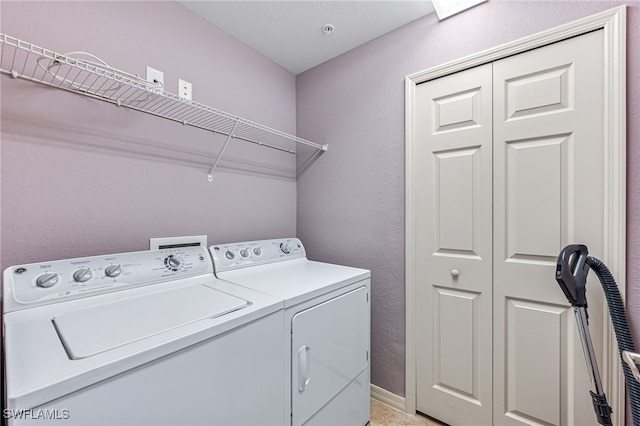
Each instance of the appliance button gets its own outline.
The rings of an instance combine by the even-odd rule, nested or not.
[[[249,256],[249,250],[246,248],[242,249],[241,248],[240,253],[241,257],[246,258]]]
[[[235,257],[235,253],[229,250],[228,249],[225,253],[225,257],[229,260],[233,260]]]
[[[256,256],[260,256],[262,253],[262,251],[260,247],[255,247],[253,248],[253,252]]]

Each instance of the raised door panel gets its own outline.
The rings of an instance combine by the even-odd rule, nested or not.
[[[604,220],[602,207],[604,174],[603,122],[603,33],[598,31],[498,61],[494,65],[494,231],[494,425],[578,425],[595,423],[588,393],[590,386],[571,308],[554,278],[557,254],[568,243],[585,243],[593,253],[602,253]],[[590,281],[589,300],[591,332],[598,352],[601,353],[603,314],[602,291]]]
[[[417,320],[417,409],[450,424],[491,425],[492,394],[491,389],[491,311],[492,307],[491,282],[491,133],[491,64],[422,84],[418,87],[416,95],[416,215],[417,219],[416,272],[418,279],[416,292]]]
[[[476,319],[478,299],[478,293],[441,288],[434,288],[433,317],[433,323],[436,352],[433,360],[434,370],[434,388],[477,404],[479,403],[478,394],[477,365],[472,361],[478,359],[479,343],[476,338],[478,325]]]
[[[507,363],[504,367],[507,372],[507,383],[504,403],[509,416],[526,424],[534,423],[556,425],[562,423],[562,406],[565,401],[561,392],[564,378],[562,373],[567,367],[567,340],[573,335],[572,331],[575,326],[572,313],[563,306],[509,298],[505,300],[506,310],[506,319],[505,332],[507,337],[505,350]],[[545,361],[544,368],[537,368],[530,365],[532,354]]]

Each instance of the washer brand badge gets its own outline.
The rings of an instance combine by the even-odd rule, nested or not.
[[[16,268],[14,271],[15,274],[24,274],[27,270],[27,269],[23,267],[18,267],[20,268]]]

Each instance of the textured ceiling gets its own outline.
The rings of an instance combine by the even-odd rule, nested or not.
[[[393,0],[385,1],[371,0],[349,1],[342,0],[326,1],[305,0],[289,1],[254,1],[237,0],[233,1],[181,1],[182,4],[218,27],[295,74],[304,71],[434,11],[431,0]],[[323,26],[327,24],[334,25],[334,30],[329,34],[323,33]]]

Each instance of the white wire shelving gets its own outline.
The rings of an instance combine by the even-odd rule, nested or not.
[[[0,73],[57,88],[112,103],[118,106],[129,108],[227,137],[222,146],[208,175],[208,180],[212,181],[212,175],[230,141],[236,139],[293,154],[295,150],[285,147],[303,144],[322,151],[327,151],[329,145],[315,143],[191,100],[185,99],[163,90],[161,86],[134,75],[112,68],[91,54],[80,52],[61,54],[32,44],[0,32]]]

